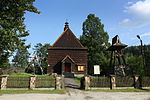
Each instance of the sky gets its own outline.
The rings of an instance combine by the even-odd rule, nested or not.
[[[100,18],[101,19],[101,23],[104,24],[104,30],[109,33],[108,34],[110,43],[112,40],[111,40],[115,35],[119,35],[120,38],[122,43],[126,44],[129,46],[140,45],[139,39],[135,36],[139,35],[143,41],[144,44],[150,44],[150,0],[36,0],[34,4],[37,9],[41,12],[41,14],[37,14],[29,12],[26,13],[25,18],[25,22],[27,30],[29,30],[30,36],[26,37],[27,41],[26,44],[31,44],[33,48],[33,46],[38,43],[43,43],[41,44],[49,43],[52,45],[62,33],[63,31],[65,22],[67,21],[69,22],[69,26],[72,31],[76,36],[78,39],[82,34],[82,25],[85,20],[86,20],[88,15],[91,14],[95,14],[95,16]]]

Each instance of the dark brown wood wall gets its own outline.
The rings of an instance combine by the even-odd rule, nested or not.
[[[87,65],[87,56],[88,52],[87,54],[87,49],[84,49],[80,50],[82,49],[76,50],[78,49],[71,50],[73,49],[67,50],[61,50],[57,49],[59,50],[55,49],[49,49],[48,52],[48,63],[50,66],[49,65],[47,73],[53,73],[53,70],[56,64],[60,66],[61,66],[61,65],[57,63],[61,62],[68,54],[75,63],[76,64],[82,64]]]

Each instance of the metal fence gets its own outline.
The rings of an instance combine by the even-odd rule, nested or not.
[[[93,76],[95,77],[90,77],[90,87],[101,87],[105,88],[106,87],[110,87],[110,78],[109,77],[105,77]]]
[[[134,87],[134,81],[133,77],[116,77],[116,87]]]
[[[29,86],[30,78],[28,77],[18,77],[14,76],[16,77],[10,76],[9,75],[7,82],[7,88],[29,88]]]
[[[53,77],[48,76],[46,77],[36,77],[35,88],[55,88],[55,78]]]

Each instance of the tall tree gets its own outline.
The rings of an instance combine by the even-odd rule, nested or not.
[[[41,43],[37,43],[34,47],[33,50],[34,50],[34,54],[39,58],[39,62],[40,64],[43,69],[44,73],[48,72],[47,71],[48,62],[47,64],[48,53],[48,49],[50,46],[51,45],[47,43],[43,45]]]
[[[150,50],[149,52],[150,48],[150,45],[144,45],[143,49],[144,55],[144,67],[143,64],[143,58],[141,54],[141,49],[140,51],[141,47],[139,46],[132,46],[125,49],[124,51],[127,57],[127,62],[129,67],[132,69],[133,73],[134,74],[143,75],[150,76],[150,58],[149,60],[150,56]]]
[[[104,25],[102,24],[100,19],[93,14],[89,14],[83,24],[83,33],[81,37],[80,35],[80,40],[83,45],[88,48],[88,54],[89,52],[88,59],[88,65],[90,66],[89,68],[93,67],[93,65],[97,64],[103,66],[105,65],[103,64],[107,64],[108,60],[105,58],[108,56],[106,52],[105,51],[106,47],[109,45],[108,41],[109,37],[107,33],[107,32],[104,31]]]
[[[36,0],[0,0],[0,62],[1,68],[5,67],[7,66],[8,58],[16,49],[20,48],[24,48],[25,46],[25,39],[22,37],[25,37],[29,35],[28,31],[26,29],[26,25],[25,27],[24,21],[25,17],[24,16],[26,12],[27,11],[36,13],[40,13],[39,12],[33,5],[33,2]]]
[[[27,47],[22,49],[17,49],[16,51],[16,55],[14,57],[12,61],[13,62],[13,66],[18,67],[24,68],[28,67],[29,63],[27,62],[29,62],[29,58],[30,54],[28,51],[28,48]]]

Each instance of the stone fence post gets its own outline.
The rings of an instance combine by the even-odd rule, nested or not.
[[[36,76],[37,75],[33,75],[31,76],[30,77],[30,85],[29,89],[33,89],[31,90],[35,89]]]
[[[0,88],[2,89],[6,89],[7,87],[7,83],[8,75],[1,75],[1,87]]]
[[[111,75],[110,78],[110,89],[115,89],[116,87],[116,80],[115,75]]]
[[[62,79],[61,81],[61,76],[56,76],[56,87],[55,88],[59,90],[61,90],[61,86],[62,82],[61,83]]]
[[[134,81],[134,88],[141,89],[142,88],[141,83],[140,76],[139,75],[135,75],[134,77],[133,75]]]
[[[90,88],[90,77],[86,76],[85,77],[85,90]]]

